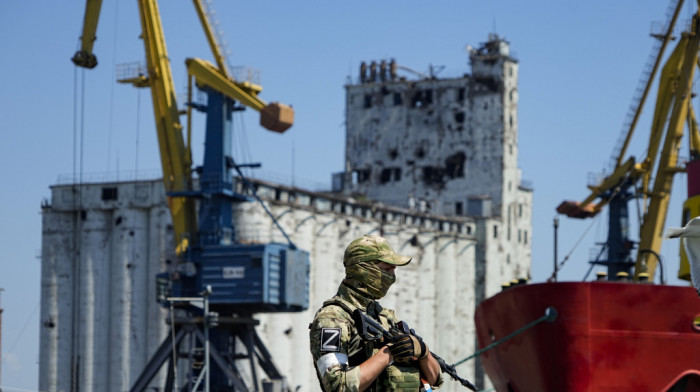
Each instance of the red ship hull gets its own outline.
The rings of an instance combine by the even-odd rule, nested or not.
[[[483,302],[476,310],[475,319],[479,347],[485,347],[542,317],[547,307],[555,307],[558,317],[552,322],[542,322],[480,355],[483,365],[498,392],[523,392],[664,391],[683,392],[700,391],[700,329],[693,321],[700,316],[700,299],[694,288],[645,284],[605,282],[572,283],[525,284],[508,289]]]

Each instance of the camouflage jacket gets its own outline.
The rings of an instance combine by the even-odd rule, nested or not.
[[[379,347],[370,342],[364,341],[355,326],[352,316],[343,307],[353,310],[359,308],[378,321],[387,329],[398,322],[393,310],[383,309],[377,302],[365,298],[344,284],[341,284],[336,295],[324,304],[316,314],[310,328],[310,349],[318,376],[325,392],[355,392],[359,390],[360,380],[360,370],[359,365],[378,351]],[[404,392],[416,392],[421,389],[420,374],[417,365],[399,366],[393,364],[385,368],[368,390],[379,392],[389,391]],[[440,377],[437,383],[438,387],[443,382]]]

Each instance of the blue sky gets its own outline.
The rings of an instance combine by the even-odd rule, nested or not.
[[[422,72],[444,66],[439,76],[455,76],[469,72],[466,45],[478,46],[492,32],[507,38],[520,65],[519,146],[523,178],[534,185],[533,280],[540,283],[551,274],[553,261],[553,220],[556,206],[564,199],[581,199],[586,195],[587,174],[606,168],[653,42],[648,33],[665,21],[666,1],[639,0],[541,1],[496,0],[394,1],[376,2],[266,1],[246,2],[218,0],[214,4],[221,29],[227,38],[231,63],[261,70],[264,100],[291,103],[296,111],[296,124],[284,135],[271,134],[257,126],[257,116],[249,110],[235,125],[239,139],[238,161],[262,162],[264,175],[307,187],[328,186],[331,173],[343,170],[344,153],[344,85],[349,77],[356,78],[360,62],[393,57],[400,64]],[[41,230],[40,203],[50,197],[50,186],[80,171],[86,179],[106,178],[106,173],[120,173],[120,179],[138,173],[159,173],[159,162],[149,92],[114,83],[115,65],[144,59],[135,1],[105,0],[95,48],[100,63],[94,71],[76,71],[70,59],[78,46],[84,8],[82,1],[63,2],[49,1],[28,2],[11,0],[0,3],[0,121],[5,139],[0,144],[0,171],[6,183],[0,195],[0,237],[5,255],[0,262],[1,305],[3,309],[1,389],[8,391],[38,389],[38,356]],[[162,1],[160,7],[178,94],[185,93],[185,57],[211,58],[191,2],[184,0]],[[580,280],[585,272],[590,248],[606,234],[606,213],[591,222],[560,218],[559,258],[572,254],[559,279]],[[640,156],[644,153],[654,98],[650,98],[629,153]],[[686,191],[684,174],[678,177],[667,224],[679,226],[680,206]],[[677,269],[677,242],[666,241],[662,254],[672,275]],[[692,10],[686,4],[680,21],[690,20]],[[202,148],[195,138],[195,161],[200,162]],[[84,91],[84,99],[76,101],[75,91]]]

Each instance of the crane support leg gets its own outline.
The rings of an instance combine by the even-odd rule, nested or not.
[[[175,334],[169,334],[153,355],[137,380],[131,388],[129,392],[142,392],[147,391],[164,364],[168,362],[168,369],[163,391],[172,392],[177,384],[175,369],[183,370],[184,378],[181,374],[179,381],[190,389],[198,384],[203,372],[209,371],[211,392],[230,391],[260,391],[256,367],[259,366],[268,377],[263,383],[276,383],[281,386],[281,391],[290,392],[286,384],[286,380],[272,362],[272,357],[254,328],[258,321],[249,317],[221,318],[218,325],[209,329],[210,343],[210,369],[201,366],[203,349],[206,340],[202,318],[197,315],[192,315],[175,320]],[[236,352],[236,340],[246,349],[241,353]],[[246,370],[239,366],[239,361],[244,361]],[[248,387],[245,379],[250,379]],[[179,361],[185,361],[184,367]]]

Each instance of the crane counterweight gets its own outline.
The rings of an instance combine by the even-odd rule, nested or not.
[[[567,200],[562,202],[556,209],[557,212],[565,215],[572,218],[587,218],[595,216],[599,211],[590,203],[582,207],[580,202]]]
[[[292,107],[278,102],[272,102],[262,109],[260,114],[260,125],[271,131],[282,133],[291,127],[294,121],[294,111]]]

